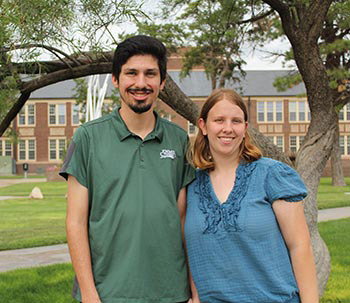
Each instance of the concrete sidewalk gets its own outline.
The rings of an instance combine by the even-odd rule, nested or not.
[[[0,187],[4,187],[15,184],[24,183],[34,183],[41,182],[45,182],[48,180],[45,178],[22,178],[20,179],[0,179]]]
[[[46,265],[60,263],[65,263],[70,262],[70,257],[68,252],[68,248],[66,244],[62,244],[60,245],[48,246],[42,247],[13,250],[4,251],[0,252],[0,272],[3,272],[15,269]],[[336,208],[330,209],[320,210],[318,216],[318,222],[324,221],[333,220],[344,218],[350,218],[350,207],[344,207],[342,208]]]
[[[31,267],[38,266],[42,266],[52,264],[62,263],[66,263],[71,261],[69,256],[67,244],[61,244],[59,245],[47,246],[14,250],[0,251],[0,272],[3,272],[15,269]]]

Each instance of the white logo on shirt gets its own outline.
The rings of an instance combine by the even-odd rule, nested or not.
[[[168,158],[175,159],[176,157],[176,152],[174,150],[164,149],[160,152],[160,158],[163,159]]]

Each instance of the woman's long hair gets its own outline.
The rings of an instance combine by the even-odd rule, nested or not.
[[[206,124],[209,111],[214,105],[220,101],[227,100],[238,106],[244,113],[244,121],[247,122],[248,120],[248,114],[247,109],[240,95],[234,91],[229,89],[218,89],[213,91],[204,104],[201,111],[200,116]],[[200,129],[194,143],[193,150],[192,161],[195,167],[202,169],[213,169],[215,165],[214,161],[211,155],[209,144],[207,136],[204,136]],[[254,145],[251,142],[248,132],[246,132],[245,137],[242,142],[240,148],[240,157],[246,161],[251,162],[259,159],[262,155],[260,150]]]

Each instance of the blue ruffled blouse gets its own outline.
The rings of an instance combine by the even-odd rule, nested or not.
[[[307,196],[307,191],[301,179],[295,170],[283,163],[267,158],[263,158],[250,163],[242,163],[237,167],[235,184],[226,202],[221,204],[215,194],[207,171],[197,170],[195,179],[187,188],[187,210],[185,226],[185,235],[190,268],[201,302],[210,303],[228,302],[233,303],[300,303],[299,293],[290,261],[289,253],[281,233],[272,208],[272,203],[276,200],[281,199],[291,202],[303,200]]]

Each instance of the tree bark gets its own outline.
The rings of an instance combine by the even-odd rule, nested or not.
[[[296,157],[296,168],[307,186],[309,192],[304,204],[305,213],[309,229],[314,253],[318,280],[319,296],[323,294],[327,283],[330,271],[330,256],[327,248],[318,231],[317,224],[318,209],[317,204],[317,193],[319,182],[327,161],[330,156],[337,130],[336,116],[333,97],[325,67],[320,55],[318,42],[329,7],[332,2],[331,0],[313,0],[307,5],[302,1],[294,1],[295,5],[289,6],[280,0],[263,0],[277,11],[280,16],[283,29],[289,40],[293,49],[295,61],[305,84],[311,115],[310,125],[305,140]]]
[[[335,186],[346,186],[346,183],[344,177],[341,158],[341,154],[339,138],[340,137],[339,130],[339,124],[337,120],[337,131],[333,145],[333,147],[331,153],[331,161],[332,181],[332,185]]]

